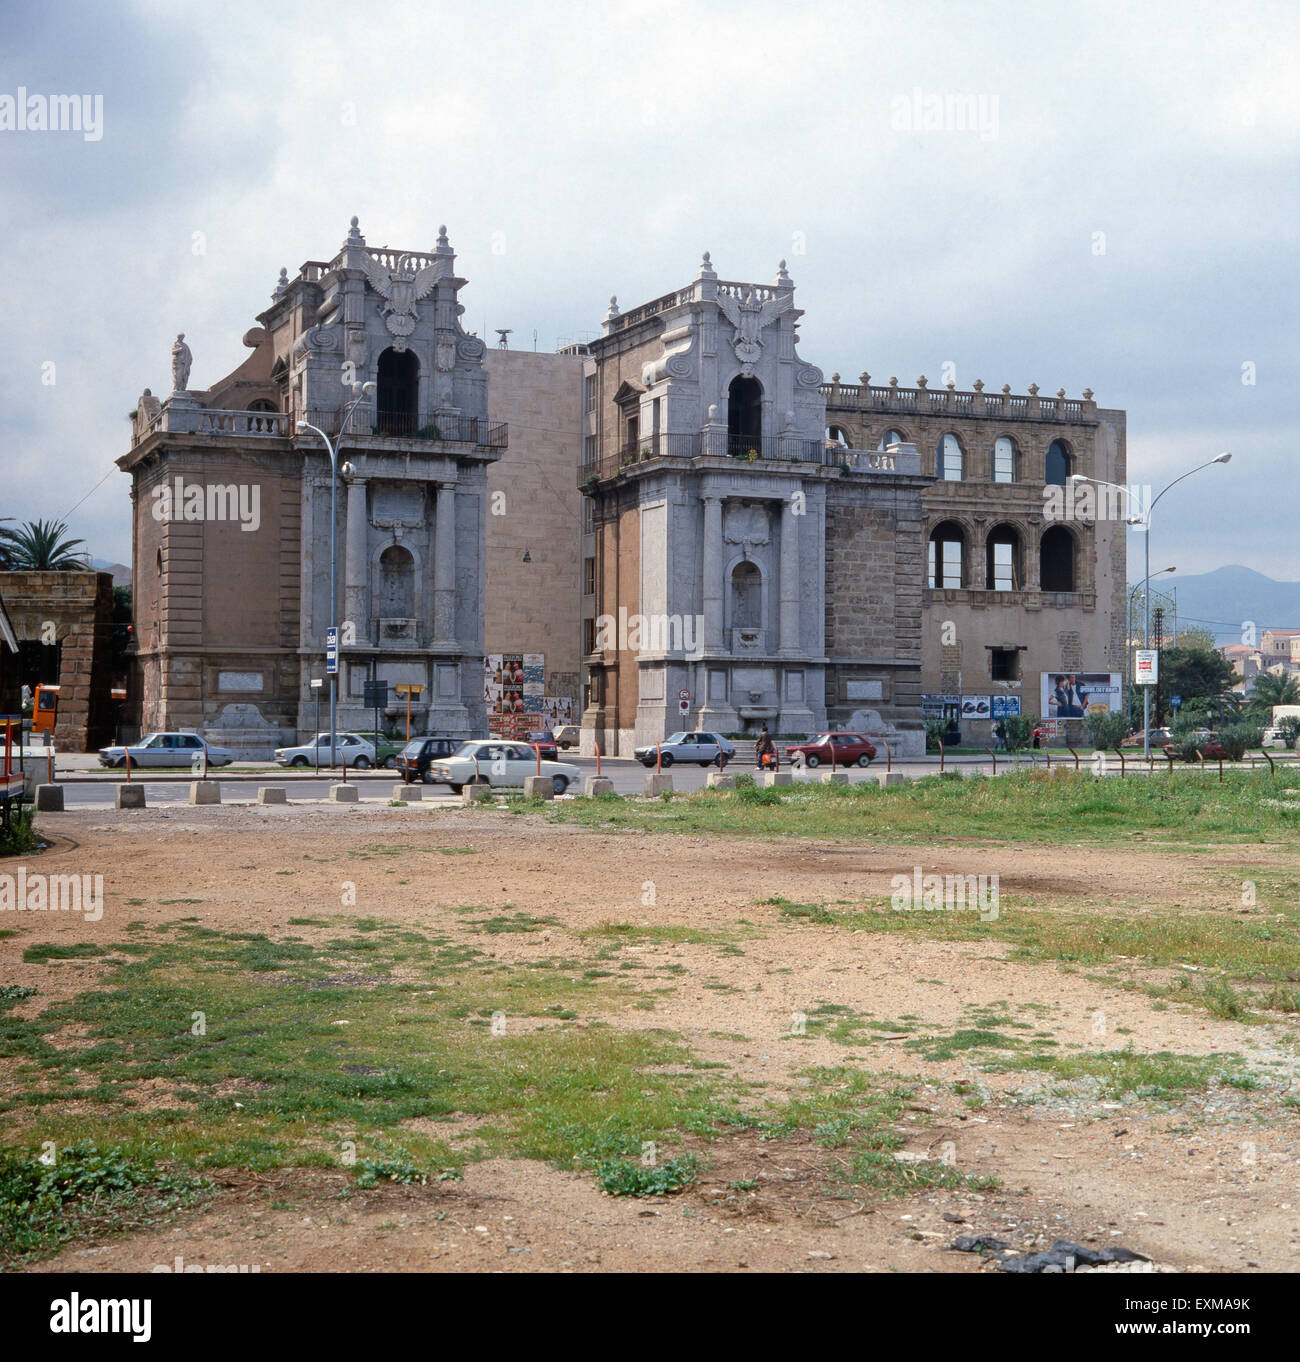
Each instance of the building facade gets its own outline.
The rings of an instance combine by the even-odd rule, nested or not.
[[[269,307],[242,339],[252,354],[228,376],[204,391],[189,390],[191,357],[182,335],[173,348],[173,392],[161,402],[146,390],[133,414],[132,449],[118,463],[132,478],[136,642],[143,728],[196,728],[245,755],[260,755],[316,729],[316,695],[309,681],[326,673],[326,635],[331,623],[339,628],[339,727],[371,728],[365,681],[413,686],[412,724],[420,730],[469,735],[485,727],[482,675],[488,468],[507,446],[507,427],[489,419],[484,342],[463,329],[454,254],[443,229],[432,252],[369,248],[354,219],[341,250],[329,261],[308,261],[291,280],[283,269]],[[324,437],[337,441],[340,469],[335,481]],[[336,572],[337,618],[331,619],[331,564]],[[390,689],[390,717],[405,705]]]
[[[928,716],[956,718],[965,742],[986,743],[1000,711],[1053,717],[1058,678],[1076,677],[1076,688],[1095,704],[1117,709],[1127,668],[1125,523],[1131,497],[1091,483],[1071,483],[1073,474],[1127,488],[1125,412],[1098,408],[1090,389],[1079,399],[1041,396],[1036,384],[1024,395],[986,393],[980,380],[968,391],[929,388],[923,376],[914,387],[873,384],[865,373],[857,384],[841,384],[838,374],[824,387],[829,441],[846,448],[883,448],[901,440],[916,444],[928,482],[922,496],[926,558],[923,577],[922,687]]]
[[[916,449],[905,441],[880,451],[828,449],[822,372],[798,356],[794,286],[783,261],[770,285],[719,280],[707,253],[692,283],[625,313],[612,299],[601,337],[589,345],[590,369],[584,380],[584,459],[579,478],[591,506],[583,554],[584,627],[588,682],[582,747],[621,756],[678,728],[802,734],[830,723],[870,728],[903,752],[920,751],[922,495],[924,484]]]

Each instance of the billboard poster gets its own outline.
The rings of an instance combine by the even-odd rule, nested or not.
[[[1118,712],[1122,707],[1122,687],[1120,674],[1114,673],[1063,672],[1041,672],[1041,714],[1044,719],[1078,719],[1093,713]]]
[[[961,698],[961,708],[960,712],[962,720],[986,720],[992,717],[992,697],[988,695],[967,695],[963,694]]]
[[[958,694],[923,694],[922,699],[922,709],[923,717],[927,719],[941,719],[958,711],[962,697]]]
[[[994,720],[1021,715],[1021,697],[1017,695],[993,695],[991,699],[991,715]]]

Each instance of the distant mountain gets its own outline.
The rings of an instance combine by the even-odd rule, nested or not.
[[[1211,630],[1219,644],[1242,642],[1243,622],[1254,621],[1258,633],[1269,627],[1300,629],[1300,582],[1280,582],[1244,566],[1229,565],[1207,573],[1166,578],[1159,584],[1162,590],[1172,589],[1176,592],[1178,628],[1203,628]]]
[[[112,574],[114,586],[131,586],[132,572],[130,567],[126,565],[92,557],[89,561],[92,568],[99,571],[106,571]]]

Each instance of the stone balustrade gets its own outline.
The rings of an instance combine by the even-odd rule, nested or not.
[[[953,414],[961,416],[979,416],[1010,420],[1036,419],[1095,423],[1098,409],[1090,389],[1085,389],[1082,399],[1066,398],[1062,389],[1054,396],[1042,396],[1033,384],[1028,395],[1014,395],[1007,386],[999,393],[986,393],[980,380],[970,392],[953,388],[929,389],[923,381],[917,387],[902,387],[893,378],[887,386],[843,383],[837,374],[819,388],[830,410],[849,408],[905,414]]]

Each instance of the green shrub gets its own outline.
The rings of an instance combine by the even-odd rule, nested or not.
[[[678,1191],[695,1181],[698,1176],[698,1161],[692,1155],[683,1155],[659,1164],[646,1166],[627,1159],[613,1158],[606,1159],[597,1164],[596,1177],[602,1188],[611,1195],[640,1197],[663,1195]]]
[[[1127,720],[1125,714],[1118,712],[1093,713],[1087,716],[1085,722],[1095,750],[1111,751],[1118,747],[1127,733]]]

